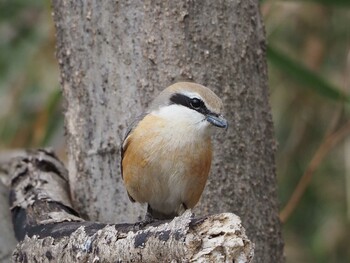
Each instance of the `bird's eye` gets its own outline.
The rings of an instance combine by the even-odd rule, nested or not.
[[[190,101],[190,103],[191,107],[195,109],[199,109],[201,106],[202,102],[201,100],[196,98],[192,98]]]

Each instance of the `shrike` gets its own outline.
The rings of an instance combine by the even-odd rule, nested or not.
[[[223,104],[220,98],[209,89],[201,85],[188,82],[180,82],[170,86],[161,92],[154,100],[147,112],[132,125],[128,130],[122,145],[121,158],[121,166],[124,183],[131,201],[148,204],[148,213],[155,219],[170,219],[178,215],[182,209],[193,208],[198,202],[205,186],[208,176],[212,159],[212,153],[211,132],[213,127],[227,128],[227,122],[222,115]]]

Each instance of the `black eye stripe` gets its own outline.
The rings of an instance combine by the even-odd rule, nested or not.
[[[198,98],[195,99],[199,100],[199,103],[201,105],[198,105],[200,107],[194,107],[197,106],[197,105],[193,105],[193,99],[183,94],[179,93],[174,93],[170,98],[171,104],[175,104],[182,105],[196,111],[201,113],[205,115],[211,113],[209,109],[208,110],[204,103],[204,102]]]
[[[182,105],[186,107],[189,107],[190,109],[190,98],[184,95],[179,93],[177,93],[173,94],[170,98],[171,104],[175,104]]]

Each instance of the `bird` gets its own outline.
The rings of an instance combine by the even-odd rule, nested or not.
[[[223,109],[223,102],[215,93],[205,86],[192,82],[178,82],[166,88],[156,97],[145,112],[130,125],[123,140],[121,150],[121,172],[123,181],[129,197],[132,202],[147,203],[147,210],[146,219],[159,220],[171,219],[180,214],[185,210],[193,208],[199,201],[205,186],[209,173],[212,160],[212,148],[211,135],[214,127],[227,129],[228,124],[222,113]]]

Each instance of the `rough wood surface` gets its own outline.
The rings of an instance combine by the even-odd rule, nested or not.
[[[142,111],[159,91],[178,80],[191,80],[212,88],[223,100],[230,127],[227,133],[219,133],[214,141],[215,157],[208,185],[196,214],[203,214],[223,212],[234,212],[240,215],[249,235],[256,244],[256,262],[283,262],[283,245],[278,218],[274,156],[275,148],[271,115],[268,100],[264,30],[259,12],[258,0],[190,1],[186,0],[172,1],[153,0],[139,1],[90,1],[52,0],[57,37],[57,57],[60,65],[63,93],[66,101],[65,119],[68,142],[70,180],[72,184],[72,194],[76,207],[87,217],[105,222],[134,222],[143,212],[129,202],[120,178],[119,155],[120,142],[128,124]]]
[[[17,243],[17,241],[14,235],[11,218],[9,207],[9,203],[8,199],[9,195],[9,179],[8,174],[10,167],[9,163],[12,158],[19,157],[25,155],[25,150],[8,150],[6,151],[0,151],[0,212],[1,210],[0,217],[0,263],[7,263],[11,261],[11,256],[14,249]]]
[[[8,190],[1,182],[0,185],[0,211],[2,211],[0,214],[0,263],[6,263],[10,262],[11,257],[13,250],[16,246],[17,242],[13,233],[13,231],[10,214],[8,204]]]
[[[39,150],[13,161],[9,173],[11,177],[10,203],[15,233],[17,238],[20,242],[13,254],[13,262],[242,262],[251,262],[253,255],[253,245],[248,239],[238,217],[233,214],[227,213],[200,218],[193,218],[193,214],[188,210],[181,216],[171,221],[158,221],[151,223],[125,224],[107,224],[85,221],[73,210],[70,201],[66,169],[51,152]]]

